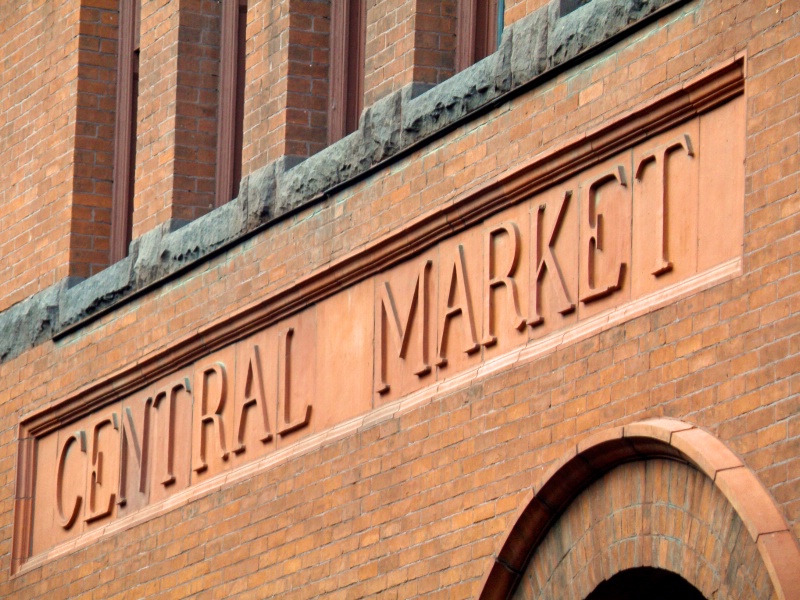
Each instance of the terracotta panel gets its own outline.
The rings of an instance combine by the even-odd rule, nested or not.
[[[36,473],[36,439],[29,436],[25,428],[19,428],[19,434],[17,446],[17,462],[16,466],[17,480],[14,495],[14,533],[12,543],[12,571],[18,567],[31,553],[35,477]]]
[[[56,483],[56,465],[58,458],[60,432],[55,432],[37,440],[35,472],[32,535],[32,553],[36,554],[53,546],[61,539],[67,538],[56,530],[54,518]]]
[[[783,516],[768,493],[754,474],[745,466],[718,471],[715,482],[739,515],[753,540],[757,541],[759,535],[786,530],[787,526]]]
[[[528,236],[531,268],[528,319],[532,339],[539,338],[577,322],[579,255],[579,205],[577,193],[577,179],[571,179],[538,195],[529,201],[530,213],[530,226]]]
[[[465,369],[477,366],[482,360],[481,331],[481,318],[484,298],[480,284],[483,278],[484,238],[481,228],[474,228],[439,244],[438,292],[436,328],[437,334],[437,353],[434,359],[440,379],[457,374]]]
[[[153,407],[153,437],[150,444],[152,470],[149,475],[150,481],[150,502],[156,502],[172,495],[188,486],[190,481],[191,459],[192,409],[192,396],[191,392],[193,371],[190,366],[162,379],[152,387]]]
[[[86,476],[89,465],[89,430],[93,417],[87,417],[71,424],[55,434],[51,434],[39,440],[37,448],[37,468],[34,498],[33,552],[49,548],[78,536],[86,530],[84,516],[86,508]]]
[[[87,531],[104,525],[117,516],[117,501],[119,482],[120,456],[120,427],[119,416],[115,406],[97,412],[90,420],[86,433],[87,437],[87,452],[86,489],[83,516]]]
[[[631,248],[632,152],[626,152],[581,173],[578,185],[579,211],[579,288],[578,317],[582,319],[622,304],[631,298],[630,274],[631,266]]]
[[[624,436],[630,438],[636,437],[649,438],[653,438],[669,444],[673,433],[692,429],[693,426],[682,421],[668,418],[657,418],[644,421],[640,421],[624,426]]]
[[[275,380],[277,447],[285,447],[308,435],[313,429],[317,380],[315,375],[318,371],[315,352],[317,320],[316,305],[287,319],[274,329],[275,346],[278,357],[275,363]]]
[[[318,432],[356,416],[368,412],[372,406],[374,318],[374,285],[372,280],[367,280],[320,303],[316,308],[316,339],[315,348],[316,364],[314,370],[316,381],[316,394],[306,399],[313,402],[312,415],[313,431]]]
[[[517,570],[523,570],[532,546],[536,541],[536,537],[546,526],[553,516],[552,511],[530,492],[520,504],[523,509],[518,511],[516,517],[512,520],[513,526],[508,532],[505,539],[498,552],[498,556],[503,562]]]
[[[700,147],[698,153],[700,164],[699,188],[700,192],[698,244],[698,267],[701,271],[741,255],[743,239],[744,199],[744,120],[745,98],[741,96],[718,108],[700,117]]]
[[[231,409],[226,415],[225,427],[229,454],[228,466],[235,467],[260,457],[275,450],[277,433],[276,429],[277,371],[278,341],[275,327],[241,341],[235,346],[235,383],[232,388]]]
[[[486,222],[483,227],[483,273],[478,290],[484,297],[480,322],[480,339],[484,349],[484,359],[490,359],[527,342],[529,338],[527,324],[529,300],[529,279],[531,245],[528,204],[523,204],[500,213]]]
[[[702,471],[713,480],[719,471],[743,466],[741,460],[719,439],[701,429],[691,429],[687,430],[674,432],[671,437],[671,445],[682,452]]]
[[[631,280],[633,297],[639,297],[683,280],[696,272],[697,258],[697,235],[699,170],[699,122],[695,120],[654,138],[635,148],[633,154],[633,234]]]
[[[119,406],[120,466],[120,477],[118,495],[118,514],[122,516],[132,513],[149,503],[149,491],[151,483],[153,442],[155,436],[151,389],[145,389],[128,398]]]
[[[230,468],[233,443],[235,388],[237,381],[237,372],[236,349],[244,343],[244,341],[208,356],[196,363],[193,373],[193,414],[192,437],[192,483],[203,481]]]
[[[604,429],[593,433],[579,442],[576,448],[576,453],[581,454],[595,447],[608,442],[617,441],[623,437],[624,433],[623,427],[619,426],[614,428]]]
[[[433,250],[410,260],[374,278],[374,333],[373,350],[374,372],[373,395],[376,405],[394,400],[434,382],[437,374],[433,367],[437,356],[438,274],[437,252]]]
[[[781,531],[773,533],[760,535],[757,541],[758,547],[777,593],[777,597],[781,599],[792,599],[800,596],[800,570],[798,566],[800,562],[800,551],[797,540],[791,531]]]

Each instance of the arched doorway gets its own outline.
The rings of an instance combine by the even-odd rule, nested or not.
[[[661,581],[660,572],[674,573],[699,591],[701,600],[772,600],[773,590],[764,563],[758,557],[758,549],[739,516],[721,492],[707,476],[683,462],[660,457],[623,463],[608,471],[581,491],[550,526],[522,573],[512,600],[585,600],[619,574],[634,570],[638,575],[625,575],[622,582],[637,583],[655,590]],[[652,567],[650,571],[637,571],[642,567]],[[651,594],[642,597],[651,600]]]
[[[617,574],[643,567],[659,568],[679,575],[709,600],[774,598],[800,600],[800,546],[778,507],[753,472],[717,438],[695,426],[673,419],[658,419],[605,430],[581,442],[544,476],[525,502],[484,578],[480,599],[583,600]]]
[[[702,594],[693,586],[680,576],[664,569],[649,567],[639,567],[619,572],[599,585],[585,600],[661,600],[705,600]]]

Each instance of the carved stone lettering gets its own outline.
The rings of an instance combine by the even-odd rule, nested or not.
[[[70,452],[70,448],[77,443],[79,451],[86,454],[86,436],[85,431],[80,430],[67,437],[59,452],[55,491],[56,517],[57,522],[63,529],[70,529],[77,520],[83,499],[80,494],[76,495],[70,508],[65,513],[64,499],[66,482],[65,477],[66,461]]]
[[[441,318],[441,333],[439,342],[437,366],[442,367],[448,363],[446,356],[450,321],[454,318],[460,316],[466,345],[462,350],[469,355],[480,349],[477,339],[469,285],[467,279],[463,245],[458,244],[453,261],[446,293],[447,301],[446,308]]]
[[[386,394],[390,389],[386,374],[388,358],[387,328],[390,331],[399,358],[405,359],[409,344],[412,323],[418,311],[421,322],[421,334],[419,338],[421,363],[413,370],[419,378],[431,372],[428,356],[428,345],[427,338],[429,311],[429,301],[428,282],[432,261],[428,260],[423,262],[415,284],[410,306],[405,321],[401,323],[389,282],[385,280],[380,290],[380,319],[377,333],[378,337],[379,378],[376,390],[379,394]]]
[[[279,333],[278,376],[278,397],[279,401],[278,418],[280,422],[278,428],[278,434],[285,435],[309,424],[312,408],[310,404],[305,404],[304,409],[299,411],[302,415],[293,422],[291,419],[291,343],[294,331],[292,327]]]
[[[226,446],[225,431],[222,416],[223,410],[227,401],[228,387],[228,378],[226,368],[223,362],[217,362],[212,365],[196,373],[195,398],[196,405],[194,411],[193,450],[192,467],[195,472],[199,473],[204,471],[209,467],[206,458],[208,429],[212,430],[211,439],[215,441],[216,452],[222,460],[227,460],[229,455]]]
[[[254,422],[259,432],[258,438],[265,443],[270,441],[273,437],[270,426],[264,390],[263,369],[258,344],[252,344],[247,361],[246,373],[243,383],[242,396],[244,400],[241,404],[239,414],[235,416],[235,428],[234,437],[236,444],[233,449],[234,453],[240,454],[246,450],[245,437],[245,430],[247,426],[249,412],[254,412]]]
[[[175,457],[175,409],[176,395],[182,389],[191,393],[191,388],[188,378],[173,383],[155,394],[152,405],[160,414],[159,418],[163,418],[166,425],[166,434],[162,439],[162,455],[165,459],[165,468],[160,478],[161,485],[168,486],[173,484],[177,481],[174,473]]]
[[[153,399],[148,397],[145,401],[143,426],[141,440],[137,435],[133,414],[131,408],[126,406],[122,412],[120,439],[120,473],[117,503],[121,506],[127,505],[128,465],[128,457],[132,448],[139,474],[137,489],[139,493],[146,493],[148,461],[150,438],[150,411]]]
[[[528,321],[528,325],[535,327],[544,324],[544,318],[541,314],[541,304],[540,298],[542,278],[547,274],[551,289],[555,295],[556,309],[562,316],[575,311],[575,304],[571,301],[568,289],[558,261],[554,253],[555,243],[562,224],[567,207],[573,195],[572,191],[566,191],[556,211],[558,215],[547,236],[543,236],[543,221],[546,205],[540,204],[536,210],[532,220],[536,269],[534,275],[532,285],[534,315]]]
[[[520,259],[520,232],[515,222],[509,222],[490,229],[486,235],[484,256],[485,274],[486,283],[483,316],[483,338],[481,342],[484,346],[491,346],[497,343],[497,337],[493,334],[492,311],[493,292],[499,288],[505,288],[506,298],[506,310],[513,315],[513,324],[514,328],[521,331],[525,326],[525,318],[521,315],[519,303],[519,295],[516,283],[513,277]],[[503,269],[498,268],[497,264],[500,260],[495,251],[495,238],[506,234],[512,241],[512,249],[506,263],[507,267]],[[498,276],[497,271],[505,274]]]
[[[102,430],[112,426],[115,431],[120,430],[116,412],[101,419],[94,424],[91,430],[90,445],[90,454],[91,458],[87,483],[87,502],[85,520],[91,522],[111,514],[115,499],[115,492],[108,492],[105,498],[100,497],[99,487],[112,483],[103,481],[107,476],[106,471],[110,470],[108,463],[104,466],[104,460],[108,455],[108,449],[104,452],[101,448],[101,434]]]
[[[635,171],[636,180],[643,180],[645,168],[649,163],[654,162],[661,180],[661,184],[658,188],[658,197],[645,200],[655,204],[658,224],[653,234],[655,238],[652,245],[654,250],[653,257],[653,263],[649,268],[649,272],[657,277],[672,270],[673,266],[668,255],[668,229],[669,225],[667,216],[668,189],[668,161],[669,154],[678,149],[683,149],[690,158],[696,156],[689,134],[684,134],[670,142],[657,148],[641,157]]]
[[[609,234],[606,230],[603,213],[598,210],[597,203],[597,192],[600,187],[612,181],[616,181],[620,186],[627,187],[627,182],[624,167],[618,166],[612,170],[598,177],[589,183],[586,201],[588,219],[581,225],[588,228],[587,242],[582,249],[585,259],[582,266],[581,301],[587,303],[597,300],[606,296],[621,288],[624,277],[626,266],[625,262],[620,261],[615,264],[607,265],[601,270],[600,263],[604,260],[603,255],[606,244],[605,239]],[[604,271],[607,275],[601,275]]]

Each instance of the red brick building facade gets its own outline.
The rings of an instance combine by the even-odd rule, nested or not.
[[[633,593],[655,597],[800,599],[800,3],[795,0],[510,0],[489,2],[410,0],[13,0],[0,5],[0,467],[5,482],[0,500],[0,596],[10,598],[610,598]]]

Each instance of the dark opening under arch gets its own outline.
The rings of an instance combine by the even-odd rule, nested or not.
[[[696,426],[673,419],[663,418],[648,420],[600,431],[571,448],[559,462],[551,467],[523,501],[518,514],[485,574],[479,598],[483,600],[507,600],[516,592],[527,568],[542,542],[570,505],[587,488],[612,470],[628,463],[664,460],[692,468],[704,474],[715,490],[724,497],[720,501],[726,506],[730,506],[744,526],[743,531],[756,547],[759,568],[766,569],[775,597],[795,600],[800,586],[800,546],[780,510],[756,475],[719,439]],[[599,585],[595,583],[583,589],[588,594]]]
[[[622,571],[600,584],[587,596],[586,600],[658,600],[705,600],[704,596],[693,586],[679,575],[663,569],[648,567],[640,567]]]

